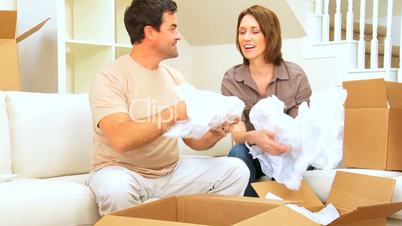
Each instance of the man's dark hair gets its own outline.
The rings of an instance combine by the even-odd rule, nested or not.
[[[177,7],[176,3],[172,0],[133,0],[130,6],[126,9],[124,17],[124,21],[126,29],[130,37],[131,44],[140,43],[144,38],[144,26],[152,26],[155,30],[159,31],[160,27],[162,23],[162,17],[164,12],[174,13],[177,11]]]

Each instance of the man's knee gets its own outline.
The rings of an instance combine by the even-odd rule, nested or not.
[[[248,183],[250,175],[250,171],[245,162],[238,158],[229,158],[233,165],[233,169],[235,172],[234,174],[239,176],[239,180],[241,181],[245,181],[243,182]]]

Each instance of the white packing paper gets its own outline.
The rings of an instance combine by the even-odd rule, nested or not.
[[[296,205],[291,204],[287,204],[286,206],[298,213],[321,225],[327,225],[334,221],[335,220],[341,216],[339,214],[335,207],[331,204],[328,205],[324,208],[318,212],[312,212],[302,207],[300,207]]]
[[[335,87],[313,93],[310,99],[310,106],[303,102],[299,107],[299,115],[294,119],[287,115],[283,112],[284,106],[283,102],[274,96],[268,97],[259,101],[250,111],[250,120],[256,130],[265,129],[276,133],[276,141],[289,146],[290,151],[279,156],[274,156],[262,151],[258,146],[251,146],[247,145],[253,158],[259,159],[262,170],[267,176],[275,178],[277,182],[282,183],[292,190],[298,190],[304,173],[309,165],[322,169],[328,169],[337,167],[342,159],[343,131],[343,117],[344,113],[343,104],[346,99],[346,90]]]
[[[206,132],[212,128],[218,127],[227,121],[234,121],[238,118],[240,118],[245,106],[244,102],[237,97],[233,96],[226,96],[210,91],[197,89],[189,84],[184,84],[176,87],[176,93],[179,99],[184,101],[186,103],[187,113],[189,120],[176,123],[177,124],[170,129],[163,135],[169,137],[175,137],[198,138],[202,137]]]

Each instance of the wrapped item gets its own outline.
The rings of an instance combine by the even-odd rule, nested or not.
[[[342,158],[343,132],[343,104],[346,99],[346,91],[340,88],[330,88],[313,94],[310,99],[310,108],[306,103],[302,103],[299,107],[299,113],[295,120],[283,112],[284,104],[279,99],[274,96],[260,100],[251,110],[250,115],[250,120],[256,130],[265,129],[276,133],[276,141],[285,145],[289,146],[290,151],[279,156],[274,156],[262,151],[258,146],[248,146],[253,157],[259,159],[262,170],[266,175],[274,178],[280,183],[284,183],[290,190],[297,190],[300,186],[300,182],[305,171],[309,165],[323,169],[335,168],[340,162]]]
[[[225,96],[211,91],[201,90],[195,88],[189,84],[184,84],[176,87],[176,93],[179,99],[184,101],[186,103],[187,113],[189,120],[176,123],[176,125],[169,129],[164,135],[169,137],[201,138],[209,129],[217,127],[228,121],[234,121],[238,118],[240,118],[245,106],[244,102],[237,97],[233,96]]]

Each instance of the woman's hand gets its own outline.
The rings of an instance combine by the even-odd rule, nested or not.
[[[289,147],[275,141],[275,135],[273,132],[266,130],[260,130],[256,131],[248,131],[246,140],[248,144],[254,144],[261,148],[262,150],[263,151],[269,154],[274,155],[280,155],[289,151]]]

